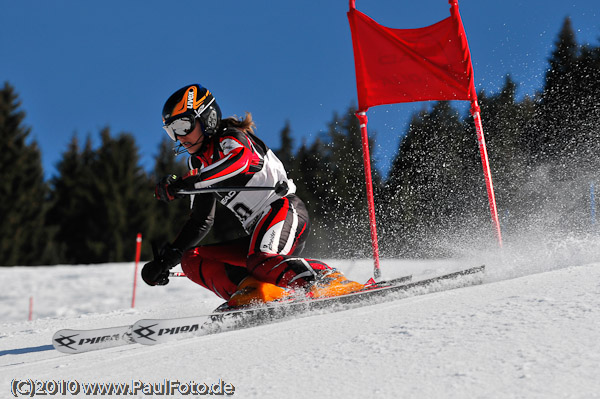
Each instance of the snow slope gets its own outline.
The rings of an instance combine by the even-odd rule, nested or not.
[[[130,309],[133,264],[0,269],[0,278],[6,288],[1,294],[0,315],[0,397],[11,397],[10,390],[14,379],[91,382],[160,383],[166,379],[211,384],[222,380],[235,386],[235,398],[365,398],[369,397],[410,398],[600,398],[600,263],[583,261],[575,256],[552,263],[538,256],[526,265],[517,258],[502,259],[492,256],[487,259],[488,273],[482,285],[409,298],[331,314],[315,315],[249,329],[181,340],[152,347],[133,345],[77,355],[61,354],[51,348],[51,336],[59,328],[88,328],[127,324],[140,318],[190,315],[208,312],[221,301],[185,279],[175,279],[166,287],[138,286],[137,308]],[[418,278],[475,264],[462,261],[386,261],[381,266],[389,278],[412,272]],[[354,278],[362,280],[370,276],[370,261],[330,261]],[[34,321],[26,321],[29,295],[34,297]]]

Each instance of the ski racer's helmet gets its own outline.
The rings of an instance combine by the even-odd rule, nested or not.
[[[201,124],[202,131],[206,135],[211,135],[217,132],[221,119],[221,110],[210,91],[199,84],[193,84],[184,87],[178,90],[168,98],[162,110],[163,126],[172,140],[176,142],[176,136],[182,136],[191,132],[194,128],[197,121]]]

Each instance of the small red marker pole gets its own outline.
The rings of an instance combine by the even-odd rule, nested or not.
[[[28,320],[31,321],[32,321],[33,311],[33,296],[30,296],[29,299],[29,311]]]
[[[134,274],[133,287],[132,300],[131,307],[134,308],[135,306],[136,289],[137,283],[138,268],[140,257],[141,251],[142,237],[141,233],[138,233],[136,239],[136,248],[135,267]]]

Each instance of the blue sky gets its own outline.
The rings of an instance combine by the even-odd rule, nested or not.
[[[189,83],[200,83],[212,90],[225,116],[251,111],[257,123],[259,135],[274,149],[278,148],[280,131],[288,119],[297,147],[304,140],[309,143],[325,132],[335,112],[341,112],[357,102],[352,48],[347,16],[348,0],[270,1],[203,1],[107,0],[100,2],[65,0],[27,2],[0,0],[0,46],[2,53],[0,79],[15,87],[27,116],[25,121],[42,151],[44,170],[49,178],[74,134],[83,142],[89,134],[97,146],[100,129],[109,125],[113,134],[127,132],[136,136],[143,166],[150,170],[164,134],[160,113],[163,103],[172,92]],[[547,61],[564,18],[571,16],[579,43],[600,44],[600,7],[597,0],[513,0],[499,1],[459,0],[459,7],[470,45],[477,87],[496,93],[508,72],[519,85],[518,96],[530,95],[542,87]],[[356,0],[356,7],[383,25],[395,28],[415,28],[430,25],[450,15],[447,0],[391,1]],[[374,107],[369,110],[369,130],[376,132],[377,146],[372,149],[378,168],[385,173],[413,112],[428,107],[428,102]]]

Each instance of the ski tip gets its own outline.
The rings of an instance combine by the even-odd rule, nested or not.
[[[90,351],[124,345],[132,342],[129,326],[90,330],[77,330],[65,329],[57,331],[53,336],[52,340],[52,344],[55,349],[60,352],[70,354],[84,353]]]

